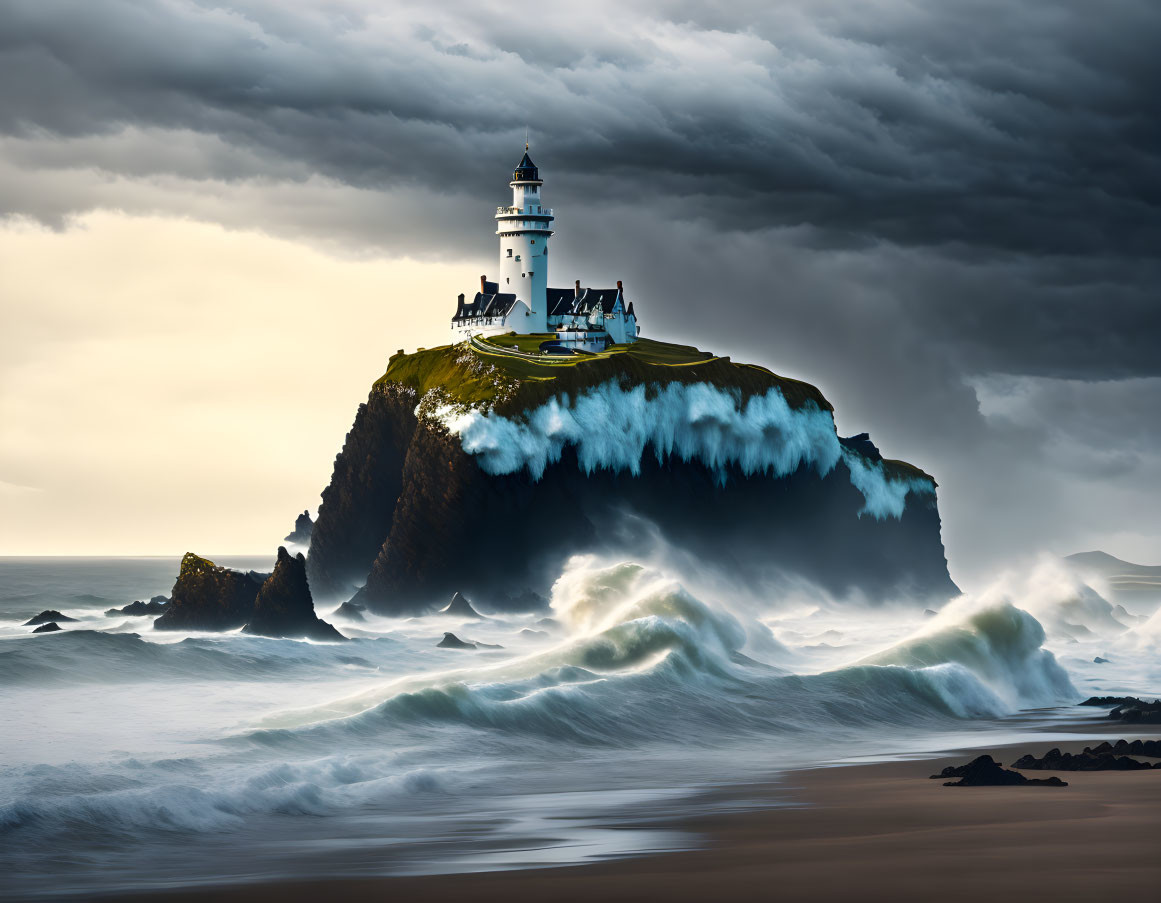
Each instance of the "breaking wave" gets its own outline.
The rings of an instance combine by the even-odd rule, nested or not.
[[[805,465],[825,476],[843,459],[850,472],[851,483],[863,494],[866,504],[860,513],[879,519],[902,516],[908,493],[932,493],[935,486],[928,480],[916,478],[901,480],[888,477],[881,462],[870,462],[842,447],[838,440],[832,415],[811,403],[793,409],[776,387],[743,401],[740,393],[703,383],[624,388],[613,380],[584,391],[574,399],[557,397],[515,419],[471,408],[443,405],[434,416],[459,438],[465,451],[477,457],[483,470],[494,475],[525,471],[538,480],[549,465],[560,461],[565,446],[575,447],[580,466],[588,473],[601,469],[638,474],[647,448],[662,462],[672,456],[706,465],[724,485],[730,466],[748,475],[764,473],[783,478]]]
[[[747,654],[748,632],[735,615],[697,599],[675,581],[650,568],[628,562],[601,568],[584,559],[575,561],[555,585],[552,604],[558,618],[572,630],[570,638],[554,648],[499,665],[459,672],[441,679],[403,682],[354,702],[349,718],[263,734],[266,743],[292,742],[300,735],[315,740],[454,725],[516,737],[592,745],[618,746],[663,740],[694,744],[751,735],[812,734],[879,724],[918,724],[969,717],[995,717],[1024,707],[1070,701],[1076,694],[1063,670],[1041,645],[1045,634],[1033,617],[1005,603],[942,615],[935,625],[875,655],[820,674],[793,674]]]

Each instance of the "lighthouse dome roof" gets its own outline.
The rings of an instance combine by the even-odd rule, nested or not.
[[[526,151],[513,173],[513,181],[539,181],[538,169],[531,159],[526,149]]]

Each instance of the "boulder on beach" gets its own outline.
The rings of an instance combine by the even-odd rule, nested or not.
[[[63,629],[55,622],[49,622],[35,628],[32,633],[45,633],[59,631]]]
[[[1119,755],[1142,755],[1161,759],[1161,740],[1150,739],[1146,740],[1138,739],[1130,741],[1119,739],[1115,743],[1103,742],[1089,751],[1086,747],[1086,752],[1090,752],[1096,755],[1114,754]]]
[[[317,617],[307,578],[305,557],[300,553],[292,557],[284,547],[279,547],[274,571],[258,591],[251,615],[243,629],[246,634],[283,638],[303,638],[324,641],[339,641],[347,639],[331,625]]]
[[[178,577],[171,593],[171,601],[164,606],[163,614],[154,622],[154,629],[225,631],[243,627],[253,614],[255,600],[262,583],[261,575],[245,574],[220,566],[191,552],[183,557]]]
[[[475,611],[468,600],[461,593],[456,592],[453,596],[449,605],[444,609],[439,614],[464,618],[483,619],[484,616]]]
[[[938,775],[932,778],[951,777],[959,777],[961,780],[945,782],[943,786],[1018,786],[1033,785],[1062,787],[1069,785],[1055,776],[1045,779],[1029,779],[1018,772],[1005,769],[989,755],[981,755],[965,765],[946,768]]]
[[[134,601],[120,608],[113,608],[106,610],[105,615],[110,616],[126,615],[137,616],[162,613],[170,598],[163,595],[157,595],[146,601]]]
[[[54,610],[45,610],[27,621],[21,626],[33,626],[47,624],[51,622],[73,622],[78,620],[64,615],[58,611]]]
[[[438,648],[471,649],[477,649],[476,644],[467,642],[460,639],[453,633],[445,632],[443,638],[437,645]]]
[[[1031,755],[1025,755],[1013,763],[1014,768],[1026,770],[1073,771],[1117,771],[1150,770],[1153,765],[1124,756],[1119,756],[1112,752],[1098,753],[1088,748],[1079,754],[1064,753],[1058,748],[1052,748],[1040,760]]]

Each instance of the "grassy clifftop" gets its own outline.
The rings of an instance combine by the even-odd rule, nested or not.
[[[775,374],[765,368],[705,352],[694,347],[644,339],[630,344],[614,345],[600,353],[555,357],[535,354],[541,343],[554,335],[504,335],[393,356],[386,371],[375,386],[401,385],[414,389],[419,396],[438,388],[451,402],[491,407],[498,415],[515,416],[563,393],[575,397],[579,392],[612,379],[631,384],[703,383],[739,391],[744,399],[777,388],[793,409],[812,404],[833,414],[833,407],[815,386]],[[884,468],[891,477],[934,479],[919,468],[904,461],[883,460]]]
[[[739,390],[745,398],[777,387],[792,407],[801,407],[812,402],[823,410],[834,410],[819,390],[810,384],[777,375],[759,366],[739,363],[690,347],[641,338],[633,344],[615,345],[600,353],[561,357],[531,355],[548,336],[508,335],[462,344],[427,349],[408,355],[396,355],[376,385],[394,383],[414,388],[420,395],[435,387],[443,390],[453,401],[471,405],[490,405],[500,414],[510,415],[537,405],[554,396],[566,393],[575,396],[578,391],[614,379],[647,385],[703,382],[722,388]]]

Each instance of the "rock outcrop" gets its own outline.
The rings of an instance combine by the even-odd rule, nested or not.
[[[1119,756],[1112,753],[1097,753],[1087,747],[1081,754],[1064,753],[1058,748],[1054,748],[1038,759],[1029,754],[1020,758],[1013,763],[1013,767],[1022,770],[1071,771],[1119,771],[1148,770],[1154,767],[1152,764],[1143,762],[1124,756]]]
[[[470,649],[477,649],[476,644],[464,641],[458,638],[454,633],[446,632],[441,640],[437,645],[438,648]]]
[[[311,538],[313,527],[313,522],[308,511],[305,511],[296,518],[294,530],[284,538],[285,542],[293,543],[299,545],[305,546],[309,544]]]
[[[456,592],[448,606],[440,612],[440,614],[462,618],[475,619],[482,619],[485,617],[480,614],[473,608],[468,600],[460,593]]]
[[[110,616],[126,615],[137,616],[159,614],[165,610],[165,606],[169,601],[169,597],[162,595],[157,595],[146,601],[137,600],[120,608],[113,608],[106,610],[105,615]]]
[[[182,560],[179,574],[171,593],[171,601],[166,605],[163,613],[154,623],[154,629],[224,631],[243,627],[253,614],[255,601],[262,582],[256,575],[245,574],[220,566],[193,553],[187,553]]]
[[[25,622],[22,626],[33,626],[47,624],[51,622],[73,622],[78,620],[64,615],[58,611],[54,610],[46,610]]]
[[[323,495],[306,565],[316,598],[354,599],[380,615],[424,614],[458,590],[491,610],[522,609],[545,596],[567,557],[584,552],[632,554],[647,532],[681,551],[716,563],[737,580],[759,583],[780,577],[811,579],[836,596],[857,590],[869,599],[910,597],[938,605],[958,592],[948,576],[932,479],[904,462],[884,460],[864,436],[838,442],[829,419],[831,406],[814,387],[683,347],[642,340],[623,352],[552,367],[480,354],[457,345],[396,357],[359,410]],[[593,389],[613,385],[648,396],[667,387],[703,387],[744,406],[750,399],[777,397],[793,411],[813,412],[826,420],[836,464],[823,474],[806,462],[781,476],[727,462],[718,467],[679,454],[647,449],[633,469],[609,469],[585,459],[568,443],[538,476],[525,469],[489,472],[436,415],[459,405],[518,423],[545,404],[564,404]],[[900,517],[863,514],[869,498],[852,483],[868,475],[926,488],[909,496]],[[774,448],[793,440],[773,428],[756,440]],[[615,410],[608,429],[625,431]]]
[[[60,631],[63,629],[55,622],[48,622],[37,627],[31,632],[35,634]]]
[[[1148,739],[1148,740],[1137,739],[1130,741],[1123,739],[1118,739],[1114,745],[1106,741],[1091,749],[1092,753],[1098,755],[1114,754],[1119,755],[1142,755],[1161,759],[1161,740]]]
[[[1061,787],[1068,786],[1066,782],[1054,776],[1046,779],[1030,779],[1018,772],[1006,769],[989,755],[982,755],[963,766],[945,768],[939,775],[933,775],[932,778],[959,777],[961,780],[944,782],[944,786],[1024,786],[1035,785]]]
[[[1122,721],[1128,723],[1161,724],[1161,700],[1155,700],[1151,703],[1135,697],[1110,697],[1092,697],[1079,704],[1085,706],[1112,707],[1108,715],[1110,719]]]
[[[366,607],[357,603],[347,601],[338,607],[332,614],[333,617],[340,617],[348,620],[361,622],[365,620]]]
[[[305,557],[300,553],[292,558],[284,547],[279,547],[274,572],[261,586],[253,604],[252,613],[243,629],[243,633],[271,637],[312,639],[322,641],[340,641],[346,639],[331,625],[317,617],[307,578]]]

